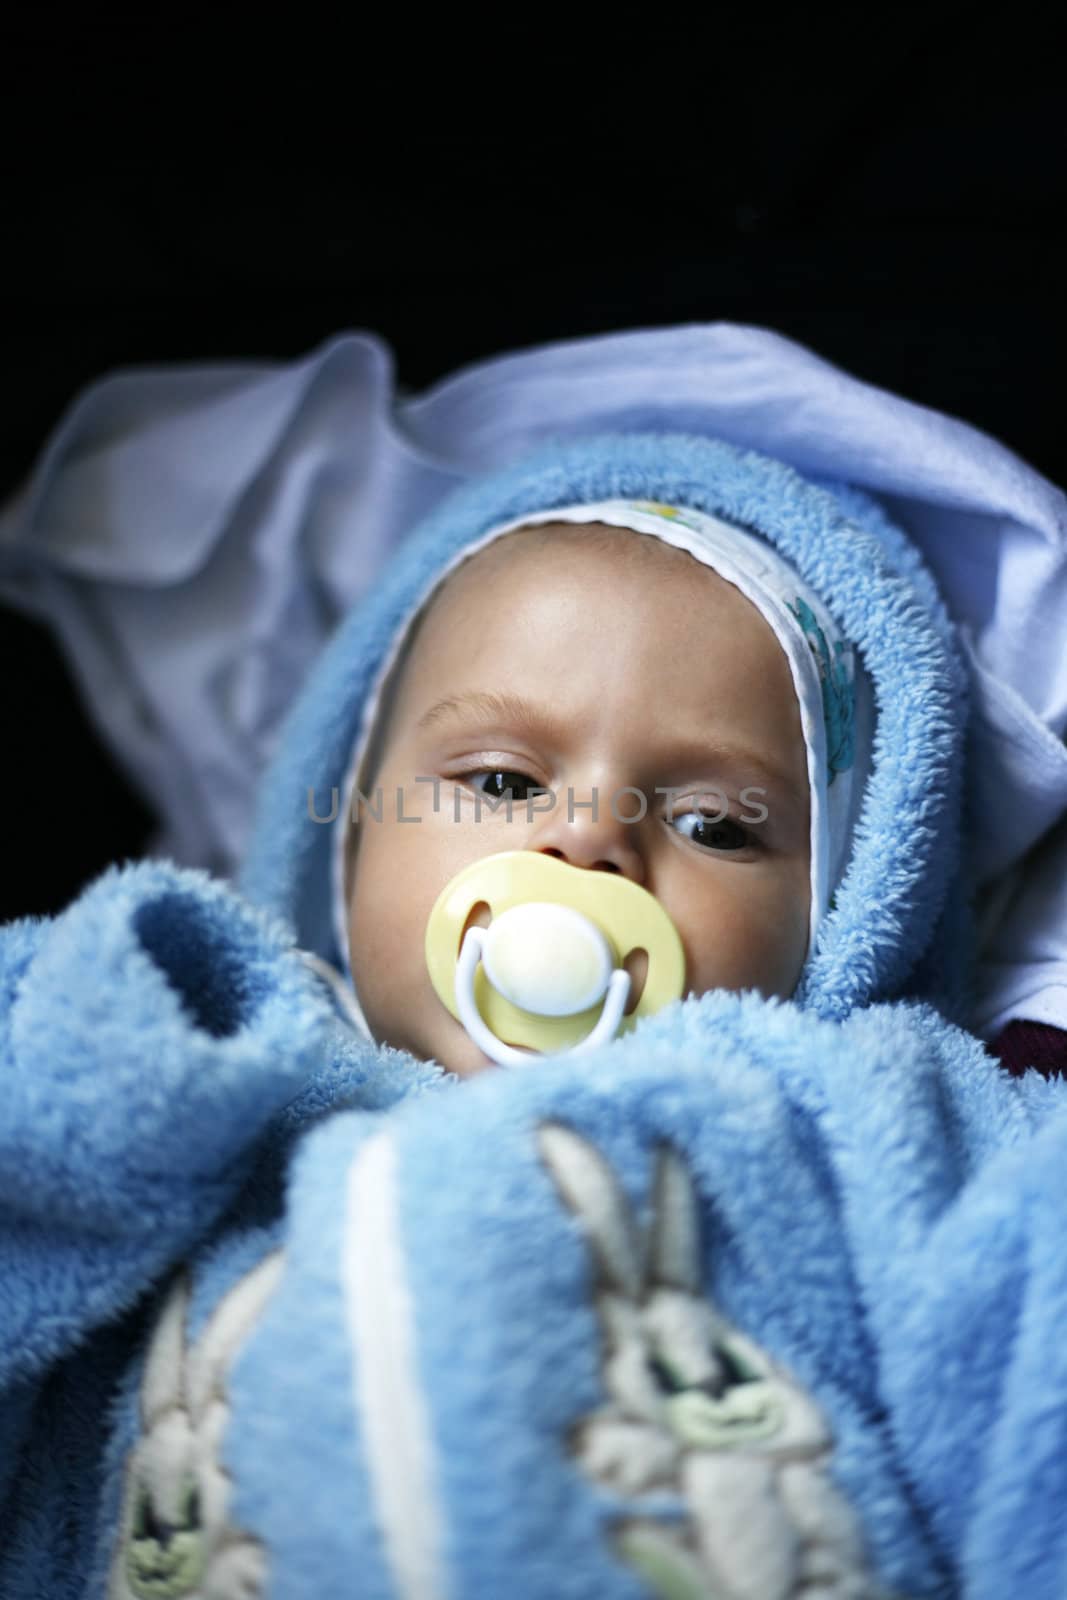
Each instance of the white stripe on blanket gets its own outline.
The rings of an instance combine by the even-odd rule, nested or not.
[[[354,1400],[362,1422],[370,1479],[394,1581],[403,1600],[443,1600],[439,1503],[433,1476],[430,1433],[416,1370],[413,1315],[395,1207],[395,1151],[391,1137],[381,1132],[362,1146],[350,1168],[342,1272],[353,1361]]]

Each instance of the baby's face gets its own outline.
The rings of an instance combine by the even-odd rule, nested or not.
[[[428,609],[400,679],[376,773],[363,789],[383,788],[382,821],[363,813],[349,876],[349,927],[353,980],[374,1037],[466,1076],[486,1069],[488,1061],[433,991],[423,954],[426,922],[439,892],[460,869],[491,854],[518,849],[544,852],[587,870],[624,874],[654,895],[673,919],[685,948],[688,992],[750,988],[785,998],[792,994],[806,956],[809,913],[809,803],[806,755],[788,664],[768,625],[740,591],[686,554],[639,534],[611,529],[608,548],[564,525],[506,535],[457,569]],[[475,797],[498,798],[509,787],[514,795],[511,820]],[[557,797],[552,810],[525,804],[530,789],[550,789]]]

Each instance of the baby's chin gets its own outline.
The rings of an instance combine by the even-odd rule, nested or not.
[[[446,1016],[439,1028],[434,1030],[432,1036],[416,1039],[402,1036],[399,1031],[371,1029],[377,1042],[407,1051],[418,1060],[436,1063],[455,1076],[462,1078],[474,1077],[486,1071],[497,1070],[498,1064],[492,1061],[470,1038],[458,1022]]]
[[[474,1042],[464,1035],[463,1039],[454,1043],[450,1041],[447,1047],[441,1049],[433,1058],[447,1071],[461,1078],[470,1078],[487,1071],[498,1070],[498,1065],[485,1055]]]
[[[459,1041],[452,1041],[440,1048],[432,1058],[456,1076],[466,1078],[476,1076],[486,1071],[501,1070],[500,1063],[493,1061],[464,1034]],[[529,1055],[531,1064],[536,1064],[540,1053],[535,1051],[524,1052]]]
[[[446,1015],[432,1031],[427,1030],[426,1036],[417,1040],[410,1037],[401,1037],[399,1031],[392,1036],[375,1028],[373,1032],[377,1041],[406,1051],[417,1059],[438,1064],[451,1074],[461,1078],[471,1078],[488,1071],[500,1070],[500,1064],[490,1059],[468,1035],[459,1022]],[[531,1063],[536,1063],[539,1052],[529,1051]]]

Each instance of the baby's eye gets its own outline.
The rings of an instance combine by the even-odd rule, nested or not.
[[[692,811],[671,817],[669,822],[681,832],[696,843],[713,851],[734,851],[746,848],[755,842],[750,832],[732,818]]]
[[[510,792],[513,801],[523,801],[545,793],[545,788],[526,775],[510,769],[494,769],[477,771],[467,775],[467,781],[481,792],[494,799],[502,799]]]

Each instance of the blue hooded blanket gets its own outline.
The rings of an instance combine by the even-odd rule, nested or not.
[[[408,539],[385,582],[335,633],[282,732],[239,885],[163,862],[127,863],[105,872],[60,917],[24,919],[0,929],[0,1588],[3,1600],[104,1596],[131,1600],[503,1600],[805,1600],[896,1595],[1060,1599],[1067,1590],[1067,1252],[1061,1247],[1067,1165],[1064,1083],[1008,1076],[960,1025],[970,998],[967,682],[953,627],[917,554],[869,496],[710,439],[622,434],[548,445],[453,494]],[[464,1081],[352,1032],[320,965],[339,961],[331,925],[328,832],[309,823],[306,788],[339,786],[366,694],[395,629],[434,572],[477,533],[529,511],[623,495],[694,505],[764,535],[800,569],[861,653],[876,694],[873,762],[849,865],[791,1001],[720,991],[674,1003],[599,1051]]]

